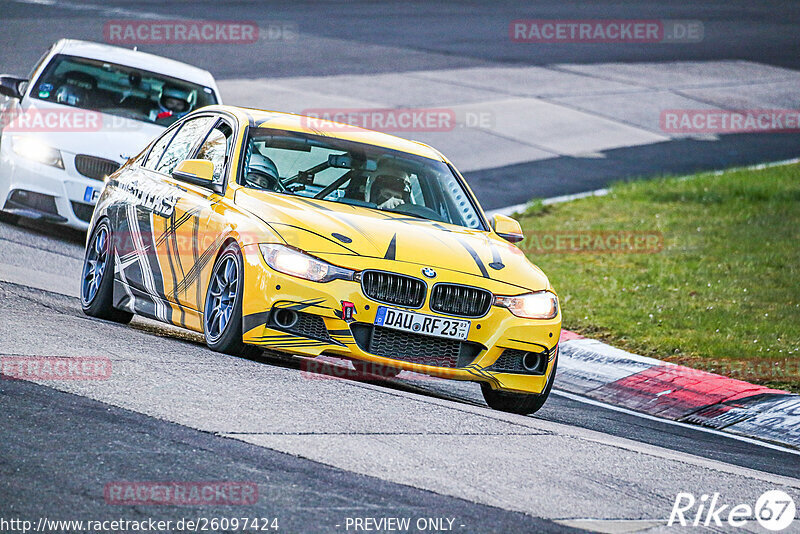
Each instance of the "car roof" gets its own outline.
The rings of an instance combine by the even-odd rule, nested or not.
[[[62,39],[54,45],[53,52],[102,61],[107,61],[169,76],[212,88],[218,93],[213,76],[207,71],[185,63],[160,56],[136,50],[94,42],[70,39]]]
[[[296,114],[226,105],[215,105],[201,109],[208,110],[227,111],[237,116],[242,123],[254,126],[287,130],[325,136],[382,147],[425,157],[439,161],[448,161],[439,151],[423,143],[402,138],[392,135],[345,124]]]

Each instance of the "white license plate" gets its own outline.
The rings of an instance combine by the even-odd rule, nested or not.
[[[470,321],[451,318],[445,318],[404,310],[379,306],[376,313],[374,325],[415,333],[462,340],[467,339],[470,327]]]

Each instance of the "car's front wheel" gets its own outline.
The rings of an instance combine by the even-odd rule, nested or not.
[[[492,408],[501,411],[519,414],[528,415],[535,413],[544,405],[551,391],[556,373],[557,361],[556,356],[550,376],[544,389],[541,394],[522,394],[505,392],[492,389],[488,383],[482,381],[481,386],[482,393],[487,404]]]
[[[105,319],[125,324],[131,321],[133,314],[127,311],[117,309],[113,307],[113,294],[114,260],[111,229],[108,220],[104,219],[98,223],[93,232],[85,253],[80,292],[82,309],[89,316]]]
[[[243,262],[240,250],[236,243],[230,243],[219,256],[214,266],[210,280],[205,301],[203,321],[205,339],[207,344],[212,350],[229,354],[244,355],[246,347],[242,340],[242,315],[243,273]]]

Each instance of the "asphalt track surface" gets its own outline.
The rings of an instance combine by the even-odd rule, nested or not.
[[[84,236],[58,229],[0,224],[0,356],[107,356],[115,371],[108,381],[59,383],[0,382],[0,517],[70,519],[232,517],[243,511],[229,507],[111,506],[103,500],[103,485],[116,481],[246,480],[258,483],[260,500],[243,515],[277,517],[285,532],[343,531],[347,517],[453,517],[456,532],[564,532],[577,523],[591,530],[663,530],[677,492],[720,493],[727,503],[752,502],[766,489],[783,489],[800,501],[800,455],[684,426],[637,416],[555,393],[541,411],[530,418],[489,411],[474,385],[409,377],[388,382],[333,380],[304,373],[299,362],[269,354],[250,360],[210,352],[193,335],[137,318],[129,327],[86,318],[75,296]],[[256,56],[214,46],[189,45],[147,49],[203,66],[221,79],[384,73],[507,64],[589,63],[741,59],[793,69],[800,69],[796,5],[784,3],[598,3],[582,7],[555,1],[520,7],[512,3],[237,3],[139,2],[68,3],[67,7],[27,2],[0,2],[1,71],[24,73],[51,41],[64,36],[97,40],[105,18],[132,18],[140,10],[178,17],[297,22],[306,44]],[[716,144],[690,139],[610,150],[603,159],[563,157],[475,171],[468,178],[488,208],[514,204],[533,196],[550,196],[594,189],[621,178],[761,162],[797,156],[797,135],[724,135]],[[541,51],[499,39],[513,18],[616,18],[704,19],[707,36],[703,46],[554,46]],[[535,176],[520,192],[496,187],[500,180],[509,175]]]

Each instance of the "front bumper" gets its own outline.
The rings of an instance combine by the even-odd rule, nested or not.
[[[23,158],[12,151],[10,142],[5,136],[0,146],[0,209],[6,212],[44,221],[63,225],[84,231],[88,229],[95,203],[105,182],[82,176],[75,167],[74,154],[62,151],[62,158],[65,168],[61,169]]]
[[[516,317],[507,309],[493,306],[485,316],[473,319],[466,342],[469,350],[459,350],[450,344],[459,342],[415,334],[400,335],[397,352],[390,357],[384,347],[380,355],[366,349],[372,348],[367,339],[373,326],[378,307],[384,305],[364,295],[358,282],[337,280],[326,283],[316,283],[277,273],[266,266],[256,245],[244,246],[246,282],[243,301],[243,339],[245,343],[266,346],[276,350],[313,357],[323,354],[355,359],[379,365],[450,379],[488,382],[493,388],[526,393],[542,393],[554,368],[561,325],[561,314],[550,320],[532,320]],[[504,283],[438,268],[440,275],[436,282],[452,282],[485,288],[497,294],[520,294],[525,290]],[[520,372],[506,372],[508,365],[498,368],[498,358],[529,352],[541,353],[545,361],[541,373]],[[358,269],[379,269],[418,277],[420,266],[416,264],[373,258],[357,257]],[[308,319],[308,325],[299,330],[282,328],[276,324],[272,312],[283,308],[293,309]],[[356,305],[352,322],[342,319],[342,300]],[[445,318],[451,317],[431,311],[427,298],[423,306],[413,311]],[[432,353],[426,356],[420,354],[420,341]],[[448,352],[454,355],[450,359],[440,357]]]

